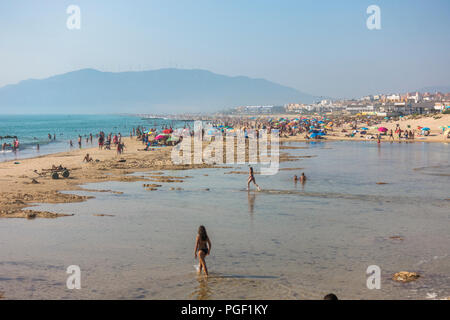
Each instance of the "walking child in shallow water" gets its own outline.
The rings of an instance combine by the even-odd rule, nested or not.
[[[196,238],[195,253],[194,252],[195,256],[196,259],[198,255],[199,260],[198,273],[201,273],[202,269],[204,270],[206,276],[208,276],[208,272],[207,267],[205,261],[205,257],[210,254],[211,248],[211,243],[206,231],[206,228],[202,225],[201,225],[198,230],[198,234]]]
[[[249,167],[249,173],[247,190],[250,190],[250,183],[253,182],[255,186],[256,186],[258,191],[262,190],[261,189],[256,183],[254,175],[254,172],[252,167]]]

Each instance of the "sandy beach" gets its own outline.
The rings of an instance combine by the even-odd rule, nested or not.
[[[34,203],[60,203],[85,201],[87,197],[60,193],[60,191],[79,190],[81,185],[92,182],[117,181],[129,181],[148,180],[142,176],[128,176],[127,174],[138,171],[179,170],[209,167],[213,165],[202,164],[198,165],[174,165],[171,160],[171,153],[172,147],[159,147],[147,152],[142,150],[143,144],[135,138],[124,138],[126,148],[124,153],[118,156],[115,150],[100,150],[95,147],[71,150],[71,151],[0,163],[0,217],[17,218],[25,218],[44,217],[51,218],[61,216],[61,214],[23,210]],[[389,129],[395,129],[397,123],[405,130],[408,125],[412,128],[428,126],[432,133],[428,136],[418,136],[413,140],[407,142],[449,142],[439,127],[446,126],[450,123],[450,115],[439,115],[436,119],[432,117],[421,117],[417,119],[404,118],[395,122],[383,122],[378,126],[383,126]],[[62,178],[55,180],[48,175],[44,177],[38,175],[35,171],[42,172],[43,169],[49,169],[53,165],[66,167],[70,172],[70,177],[66,179]],[[329,132],[324,141],[340,141],[344,140],[357,141],[367,141],[365,137],[357,135],[352,138],[348,137],[340,130],[344,129],[351,130],[345,125]],[[288,142],[307,141],[303,136],[299,135],[280,139],[281,143]],[[95,161],[88,163],[82,161],[87,152]],[[280,162],[294,160],[285,154],[281,154]],[[369,130],[368,134],[376,134],[376,130]],[[383,136],[382,141],[387,142],[388,138]],[[395,141],[399,142],[396,136]]]
[[[171,147],[154,148],[153,151],[144,152],[138,150],[143,148],[142,143],[133,138],[123,138],[126,148],[124,153],[118,156],[115,150],[100,150],[96,148],[90,148],[76,149],[66,152],[19,160],[0,163],[0,217],[15,218],[30,218],[39,217],[54,218],[62,215],[46,212],[20,210],[34,203],[60,203],[85,201],[87,197],[63,194],[59,191],[78,190],[80,185],[91,182],[110,181],[134,181],[147,179],[140,177],[127,176],[127,174],[138,171],[159,170],[169,169],[173,170],[197,167],[206,167],[206,165],[194,165],[190,166],[180,165],[176,166],[171,163],[170,156]],[[57,166],[61,165],[70,170],[70,178],[62,178],[55,180],[48,175],[44,177],[39,176],[34,170],[40,172],[44,169],[49,169],[53,165]],[[82,161],[87,152],[95,161],[88,163]]]
[[[432,135],[422,140],[377,144],[376,139],[346,138],[340,126],[321,139],[302,142],[304,134],[280,139],[280,168],[275,175],[260,175],[261,166],[255,165],[256,180],[263,190],[246,190],[249,160],[247,151],[245,163],[221,164],[173,165],[171,146],[159,146],[143,152],[144,144],[136,138],[123,138],[126,150],[119,156],[115,150],[99,150],[93,143],[87,148],[0,163],[0,218],[4,261],[0,265],[1,270],[11,278],[0,287],[6,298],[26,297],[36,299],[60,297],[64,299],[119,298],[158,299],[321,299],[325,293],[332,291],[342,298],[394,299],[399,298],[424,299],[429,292],[439,298],[447,297],[448,239],[446,222],[449,202],[445,187],[448,177],[448,145],[437,140],[437,128],[448,121],[448,116],[437,119],[400,120],[400,126],[430,126]],[[207,261],[212,275],[208,280],[194,276],[191,241],[199,224],[205,224],[212,235],[214,251]],[[66,276],[65,267],[75,263],[83,268],[83,291],[69,292],[60,278]],[[375,263],[383,269],[383,291],[369,291],[364,287],[366,266]],[[390,280],[393,274],[403,270],[420,274],[420,278],[411,284],[413,291]],[[71,176],[57,179],[37,174],[55,165],[67,168]],[[304,172],[308,178],[306,184],[295,182],[292,177]],[[82,161],[88,152],[93,161],[88,163]],[[37,289],[30,291],[30,282]],[[396,123],[381,124],[395,127]],[[204,149],[210,142],[203,142]]]
[[[81,185],[93,182],[122,181],[148,181],[149,187],[155,182],[161,182],[162,178],[154,177],[134,176],[128,175],[135,172],[169,170],[184,170],[200,168],[221,167],[228,167],[203,163],[199,164],[184,164],[176,165],[172,163],[171,157],[172,147],[166,146],[153,148],[149,151],[143,151],[144,145],[134,137],[123,138],[126,147],[124,154],[118,155],[115,150],[101,150],[96,147],[79,149],[75,148],[70,151],[0,163],[0,218],[54,218],[66,215],[33,210],[22,210],[36,203],[59,203],[80,202],[86,200],[90,197],[62,193],[60,191],[81,190]],[[52,179],[50,175],[40,176],[35,171],[40,173],[44,170],[50,169],[52,165],[65,167],[71,172],[69,178]],[[286,153],[280,152],[280,162],[295,161],[296,157],[290,156]],[[82,161],[87,152],[94,161],[87,163]],[[203,142],[204,147],[209,143]],[[101,190],[106,193],[110,190]],[[281,146],[280,149],[289,148]],[[192,147],[191,157],[194,151]],[[248,152],[246,156],[248,162]],[[97,192],[100,190],[91,190]],[[172,177],[176,179],[180,177]]]
[[[415,130],[415,139],[406,141],[407,143],[418,142],[440,142],[449,143],[450,141],[446,136],[440,127],[446,127],[450,126],[450,115],[440,114],[436,117],[430,116],[421,116],[418,118],[405,117],[395,121],[382,121],[376,126],[380,127],[384,127],[395,132],[396,125],[399,124],[402,130],[408,129]],[[339,141],[366,141],[368,135],[376,135],[378,134],[377,130],[373,129],[368,130],[366,135],[362,136],[357,134],[353,137],[347,137],[346,134],[351,133],[352,129],[350,124],[345,124],[342,126],[329,131],[324,140]],[[309,141],[302,136],[294,136],[280,139],[282,141]],[[421,131],[416,128],[421,127],[428,127],[432,130],[429,136],[417,135]],[[381,136],[381,142],[390,142],[388,136]],[[295,118],[291,115],[280,115],[280,117],[289,118]],[[394,133],[394,141],[398,142],[398,136]],[[348,131],[346,132],[341,132],[342,128]],[[399,141],[405,141],[403,138]]]

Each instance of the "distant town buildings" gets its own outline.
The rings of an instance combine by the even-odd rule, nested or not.
[[[362,114],[382,116],[391,116],[440,112],[450,109],[450,93],[424,93],[415,92],[402,94],[398,93],[369,95],[357,99],[345,100],[323,100],[314,104],[291,103],[284,106],[287,113],[295,113],[306,114],[311,112],[316,113],[339,112],[351,114]]]
[[[450,110],[450,93],[442,93],[438,92],[432,93],[409,92],[407,93],[396,93],[368,95],[357,99],[343,99],[339,100],[323,99],[314,103],[310,103],[294,102],[283,105],[285,106],[263,105],[239,106],[226,111],[227,114],[243,114],[252,115],[275,114],[298,114],[333,113],[362,114],[380,116],[393,116],[442,112],[446,110]]]

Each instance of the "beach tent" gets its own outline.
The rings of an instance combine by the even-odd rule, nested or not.
[[[310,138],[316,138],[318,135],[318,133],[312,133],[310,136]]]

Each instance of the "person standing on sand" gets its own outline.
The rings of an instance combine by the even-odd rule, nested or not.
[[[117,155],[119,155],[123,153],[123,150],[125,146],[123,143],[119,142],[117,145]]]
[[[249,175],[247,185],[248,183],[247,190],[250,190],[250,184],[252,181],[257,188],[259,192],[262,189],[256,184],[256,180],[255,180],[253,168],[250,165],[249,170]]]
[[[201,273],[202,269],[204,270],[206,276],[208,276],[209,275],[205,261],[205,256],[210,255],[211,249],[211,243],[206,231],[206,228],[202,225],[198,228],[198,233],[196,239],[196,243],[194,253],[195,258],[196,260],[198,255],[199,259],[198,273]]]
[[[104,137],[101,133],[98,139],[98,142],[99,150],[102,150],[103,149],[104,141]]]

